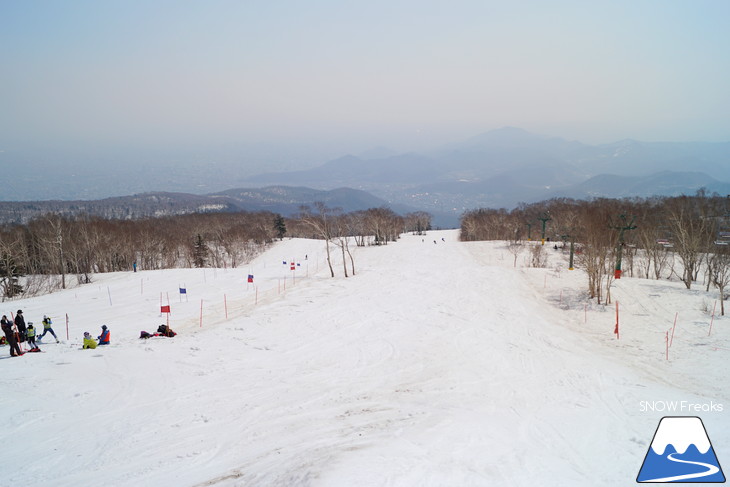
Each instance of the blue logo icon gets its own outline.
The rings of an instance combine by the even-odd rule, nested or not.
[[[701,419],[697,417],[664,417],[660,421],[636,480],[640,483],[663,483],[682,482],[705,483],[724,483],[726,480]]]

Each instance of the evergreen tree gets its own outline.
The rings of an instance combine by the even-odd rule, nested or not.
[[[5,297],[11,298],[23,292],[23,287],[18,282],[18,278],[23,276],[22,270],[15,264],[14,257],[6,252],[2,254],[2,258],[0,258],[0,287],[1,285]]]
[[[206,263],[208,255],[209,250],[205,242],[199,233],[196,237],[194,245],[194,252],[193,254],[195,267],[200,268],[204,267]]]
[[[283,240],[283,238],[286,233],[286,227],[284,218],[280,215],[276,215],[274,223],[274,229],[275,227],[277,237],[281,240]]]

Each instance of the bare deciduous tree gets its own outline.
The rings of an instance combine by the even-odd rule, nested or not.
[[[301,206],[299,218],[305,225],[310,227],[315,234],[325,240],[327,262],[331,273],[331,277],[336,277],[333,269],[330,250],[330,243],[334,235],[333,220],[335,216],[339,213],[339,210],[331,209],[327,207],[323,202],[314,202],[315,212],[308,206]]]
[[[725,290],[730,282],[730,248],[726,245],[719,245],[710,257],[712,262],[710,279],[719,291],[719,298],[721,305],[721,315],[725,316],[724,305],[724,301],[726,298]]]
[[[707,208],[699,198],[683,196],[668,201],[669,226],[672,232],[674,249],[683,266],[682,273],[679,277],[687,289],[691,288],[692,282],[696,280],[704,254],[712,240],[712,231],[714,227],[714,222],[708,218]]]

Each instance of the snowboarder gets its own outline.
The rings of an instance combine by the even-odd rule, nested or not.
[[[3,315],[0,321],[6,339],[10,347],[10,353],[11,357],[19,356],[23,354],[20,349],[18,343],[18,331],[13,321],[8,320],[7,315]]]
[[[16,316],[14,321],[18,331],[19,337],[19,342],[21,343],[25,342],[26,338],[27,329],[25,321],[22,310],[19,309]]]
[[[51,318],[46,315],[45,314],[42,322],[44,327],[44,331],[43,332],[38,338],[38,340],[42,340],[45,335],[50,332],[55,339],[56,339],[56,343],[60,343],[53,329],[52,328],[52,322]]]
[[[110,342],[110,333],[106,325],[102,325],[102,332],[100,336],[98,337],[99,341],[99,345],[108,345]]]
[[[98,346],[96,340],[92,338],[89,332],[85,332],[84,334],[83,345],[83,349],[94,349]]]

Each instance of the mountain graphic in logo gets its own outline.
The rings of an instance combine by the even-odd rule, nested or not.
[[[705,483],[724,483],[726,480],[700,417],[665,417],[661,419],[636,480],[641,483],[661,483],[682,482]]]

